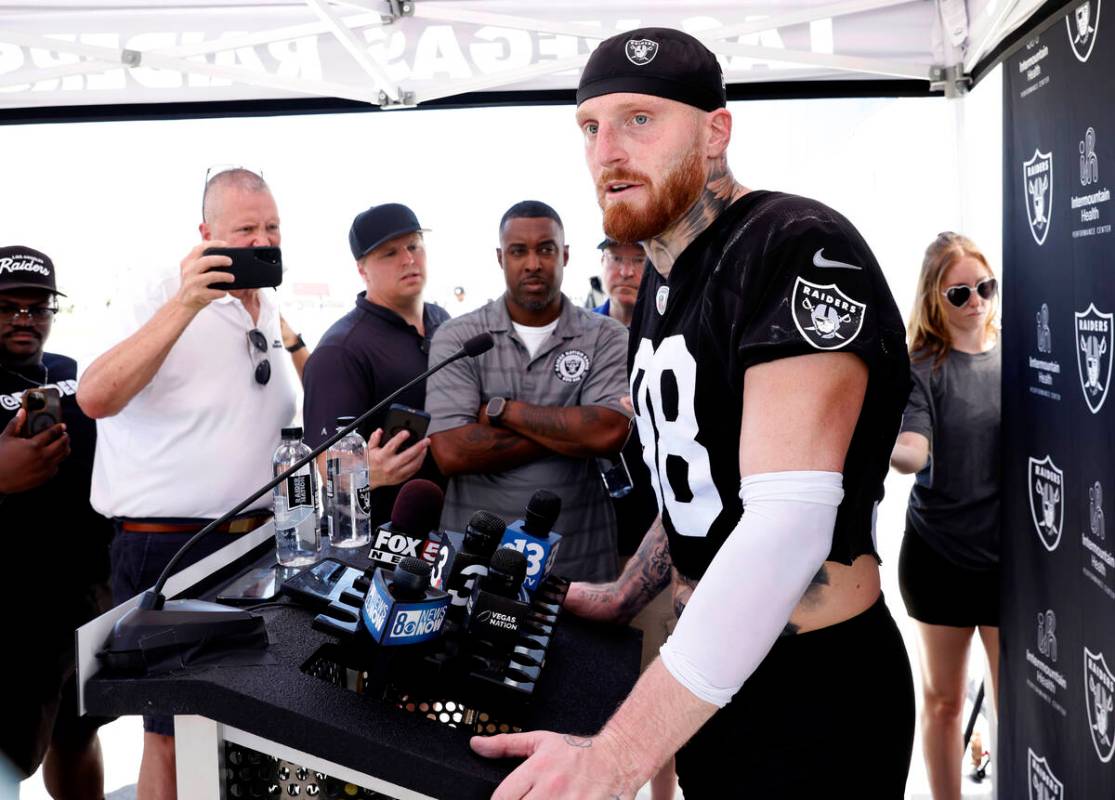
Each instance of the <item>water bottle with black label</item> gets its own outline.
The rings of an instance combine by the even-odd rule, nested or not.
[[[312,462],[304,465],[273,488],[274,520],[276,535],[276,554],[278,563],[286,567],[305,566],[317,560],[320,541],[317,508],[317,474]],[[282,440],[273,457],[274,476],[284,472],[310,453],[310,449],[302,442],[302,428],[282,428]]]
[[[332,445],[327,452],[327,493],[332,497],[331,542],[334,547],[350,548],[368,545],[371,540],[371,525],[370,518],[371,494],[365,441],[356,431],[352,431]],[[338,430],[354,422],[356,417],[337,417]]]

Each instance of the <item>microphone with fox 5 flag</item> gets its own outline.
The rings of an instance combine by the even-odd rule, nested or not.
[[[457,624],[462,621],[467,603],[478,578],[487,574],[490,560],[497,547],[506,528],[504,520],[496,514],[482,510],[474,513],[466,526],[465,533],[444,532],[431,580],[431,585],[449,592],[451,599],[449,619]]]
[[[484,643],[499,651],[510,653],[516,645],[520,630],[530,613],[530,606],[516,598],[527,571],[527,558],[520,552],[510,548],[499,548],[493,553],[487,574],[479,578],[468,601],[466,628],[470,639]]]
[[[376,530],[369,556],[376,566],[392,568],[406,557],[418,558],[434,563],[438,555],[438,543],[429,538],[431,532],[437,530],[444,501],[444,494],[441,488],[431,481],[415,478],[405,483],[400,490],[392,508],[390,520]]]
[[[562,499],[552,492],[543,489],[535,492],[528,502],[524,519],[516,520],[508,525],[500,543],[500,548],[510,548],[518,551],[526,557],[527,565],[526,577],[522,585],[524,592],[521,596],[527,600],[549,574],[561,540],[561,535],[551,530],[561,511]]]
[[[382,646],[391,646],[420,644],[440,636],[449,602],[448,593],[429,587],[431,564],[419,559],[407,557],[399,561],[390,580],[386,569],[377,570],[370,586],[361,611],[361,619],[374,640]]]

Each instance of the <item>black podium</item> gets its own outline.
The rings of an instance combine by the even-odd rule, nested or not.
[[[468,747],[469,736],[520,727],[583,734],[597,731],[638,680],[641,634],[631,629],[593,624],[562,614],[535,695],[511,723],[480,708],[464,708],[431,686],[410,701],[390,702],[357,693],[361,677],[337,662],[337,638],[310,627],[315,612],[285,600],[257,611],[266,619],[271,663],[251,666],[197,666],[153,677],[129,677],[100,668],[94,655],[115,622],[135,601],[120,606],[77,631],[83,711],[100,715],[167,714],[175,716],[179,796],[193,800],[215,800],[236,794],[228,789],[239,777],[274,769],[288,779],[270,790],[299,795],[306,784],[319,786],[309,794],[328,798],[339,784],[345,797],[430,798],[487,798],[518,762],[493,762],[475,756]],[[268,524],[175,576],[167,585],[167,596],[210,598],[229,580],[250,566],[273,559],[273,527]],[[328,553],[362,567],[366,550]]]

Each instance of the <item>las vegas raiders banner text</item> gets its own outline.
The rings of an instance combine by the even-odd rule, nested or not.
[[[1069,4],[1003,62],[1004,80],[1003,559],[998,797],[1037,800],[1115,798],[1115,526],[1106,524],[1115,511],[1115,405],[1111,384],[1115,337],[1115,211],[1115,43],[1115,0],[1093,0]]]

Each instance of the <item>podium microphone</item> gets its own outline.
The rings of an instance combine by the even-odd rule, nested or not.
[[[390,521],[377,529],[369,555],[375,566],[395,567],[404,557],[417,558],[432,562],[437,558],[437,542],[430,539],[430,532],[437,531],[444,502],[444,493],[438,485],[425,479],[413,479],[403,484],[392,507]]]
[[[225,636],[243,637],[244,633],[264,631],[263,618],[215,603],[193,600],[175,600],[168,603],[162,593],[166,582],[186,553],[206,535],[241,512],[342,438],[388,405],[404,392],[450,364],[466,357],[475,358],[495,346],[491,334],[485,332],[469,339],[455,352],[400,387],[346,426],[342,427],[300,459],[222,516],[207,525],[189,539],[171,559],[152,588],[144,592],[137,607],[130,610],[116,622],[108,644],[103,652],[107,661],[132,666],[143,666],[143,644],[147,641],[172,639],[175,647],[189,649],[202,642]]]

